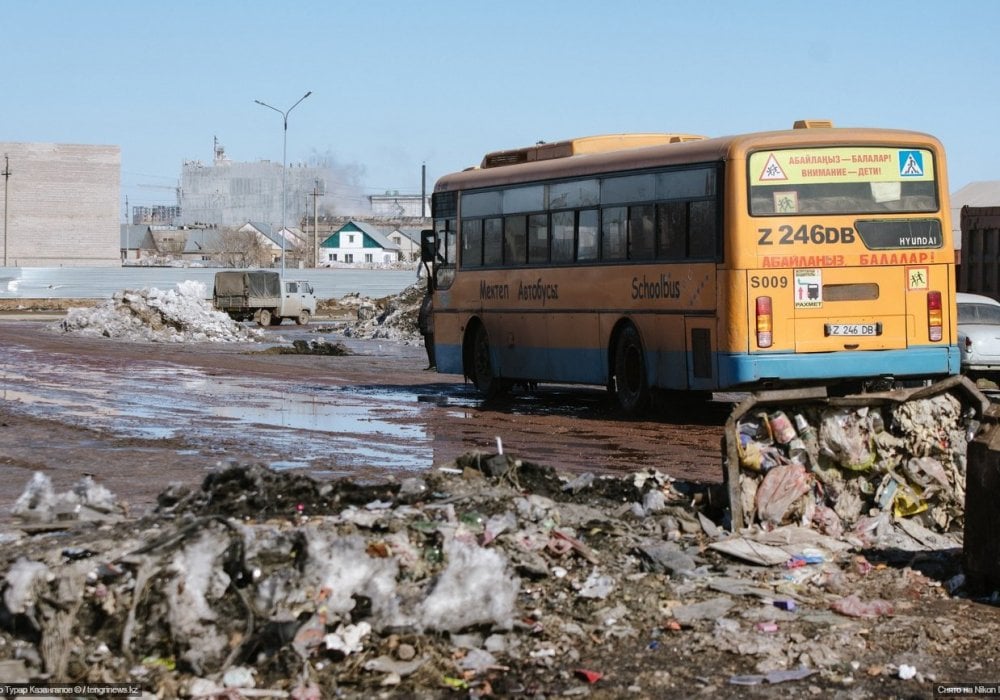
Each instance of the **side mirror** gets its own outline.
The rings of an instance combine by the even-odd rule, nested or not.
[[[435,263],[436,239],[435,232],[431,229],[421,230],[421,262],[429,265]]]

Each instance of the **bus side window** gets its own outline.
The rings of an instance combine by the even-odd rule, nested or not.
[[[598,257],[598,210],[593,209],[579,211],[578,228],[578,240],[577,261],[596,261]]]
[[[551,250],[551,259],[553,263],[565,263],[573,261],[574,251],[574,227],[575,213],[571,211],[561,211],[552,213]]]
[[[655,209],[653,205],[644,205],[629,207],[629,223],[628,256],[629,260],[648,260],[653,259],[655,251],[655,242],[654,227]]]
[[[690,257],[700,259],[714,259],[716,255],[716,210],[714,201],[710,200],[690,202],[689,252]]]
[[[464,267],[481,267],[483,264],[483,221],[479,219],[472,220],[463,220],[462,225],[462,242],[461,265]]]
[[[658,258],[669,260],[683,260],[686,256],[687,216],[687,207],[686,202],[673,202],[657,205],[657,236]]]
[[[443,256],[438,260],[448,266],[454,267],[456,263],[458,255],[457,240],[457,223],[455,219],[451,218],[446,221],[446,228],[443,238],[438,239],[444,241],[444,245],[443,250],[437,251],[439,255]]]
[[[536,214],[528,216],[528,262],[531,264],[543,264],[549,261],[548,215],[544,214]]]
[[[503,251],[503,220],[500,218],[485,219],[484,226],[483,263],[486,266],[496,266],[502,264],[503,259],[502,255]]]
[[[526,239],[526,217],[519,215],[504,217],[504,236],[503,265],[509,266],[525,265],[527,248]]]
[[[601,259],[606,261],[627,259],[626,219],[627,209],[623,207],[607,207],[602,210],[601,239]]]

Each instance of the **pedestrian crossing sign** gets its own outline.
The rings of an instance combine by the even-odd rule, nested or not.
[[[923,161],[923,155],[921,151],[915,150],[901,150],[899,153],[899,172],[901,177],[922,177],[924,174]]]

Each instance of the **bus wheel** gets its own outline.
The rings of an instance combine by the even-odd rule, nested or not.
[[[621,408],[627,415],[634,415],[642,412],[648,407],[650,400],[650,391],[647,380],[643,347],[639,334],[634,326],[628,324],[619,335],[616,344],[614,372],[614,393]]]
[[[473,356],[472,379],[477,389],[487,398],[493,398],[503,394],[506,387],[505,381],[497,377],[492,366],[488,334],[484,326],[480,325],[476,330],[473,343]]]

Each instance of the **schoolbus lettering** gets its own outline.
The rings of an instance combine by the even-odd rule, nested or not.
[[[845,260],[843,255],[792,255],[788,256],[763,256],[761,263],[762,267],[771,269],[801,267],[833,267],[844,266]]]
[[[679,281],[672,281],[667,274],[660,274],[658,279],[654,281],[648,280],[644,274],[641,280],[635,276],[632,281],[632,291],[631,295],[633,300],[644,299],[671,299],[680,298],[681,285]]]
[[[932,254],[925,252],[915,252],[911,253],[902,252],[898,253],[887,253],[861,254],[859,260],[861,265],[881,266],[907,264],[916,264],[929,262],[933,260]]]
[[[888,163],[890,159],[890,155],[887,153],[879,153],[875,154],[851,154],[851,163]]]
[[[494,301],[505,300],[510,297],[509,285],[505,283],[501,284],[490,284],[484,281],[480,281],[480,301]]]
[[[540,301],[543,307],[548,300],[555,300],[559,298],[558,293],[558,285],[544,283],[540,277],[536,282],[530,284],[518,283],[518,301]]]

